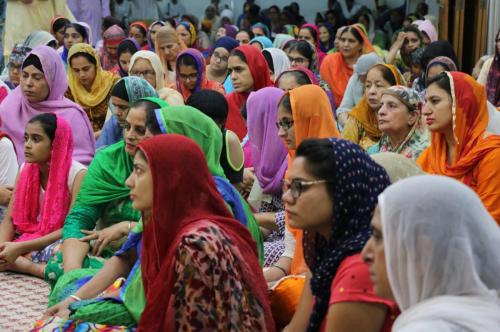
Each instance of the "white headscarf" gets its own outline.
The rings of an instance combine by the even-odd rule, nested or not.
[[[402,332],[433,331],[447,332],[458,331],[498,331],[500,324],[500,252],[498,248],[500,241],[500,230],[475,193],[465,185],[449,177],[424,175],[413,177],[400,181],[386,189],[379,197],[388,279],[396,301],[402,311],[393,327],[393,331]]]
[[[164,76],[163,69],[160,58],[156,53],[146,50],[142,50],[135,53],[132,57],[130,61],[129,68],[129,75],[137,59],[144,59],[149,61],[155,72],[155,76],[156,86],[155,88],[157,92],[165,86],[165,81]]]
[[[273,62],[274,72],[274,78],[278,78],[280,74],[287,70],[291,67],[291,64],[289,59],[286,53],[282,50],[278,48],[268,48],[261,51],[264,52],[269,52],[271,56]]]

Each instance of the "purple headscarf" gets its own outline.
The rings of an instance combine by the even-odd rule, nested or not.
[[[224,27],[226,31],[226,36],[233,38],[235,38],[237,33],[238,33],[238,29],[234,26],[229,24],[224,24],[223,28]]]
[[[264,193],[271,194],[279,194],[281,191],[281,183],[287,169],[288,161],[288,155],[287,150],[278,136],[278,130],[276,126],[278,107],[279,102],[284,93],[283,90],[273,87],[266,87],[250,94],[247,101],[248,119],[248,131],[252,160],[256,176]]]
[[[30,54],[36,55],[41,62],[44,75],[49,87],[49,94],[46,100],[32,104],[27,100],[19,86],[4,100],[0,106],[0,116],[2,119],[2,125],[1,130],[8,134],[14,143],[15,147],[18,152],[18,160],[20,164],[24,161],[24,140],[24,133],[27,122],[33,117],[41,113],[53,113],[63,118],[71,125],[74,142],[73,159],[87,165],[90,163],[94,155],[94,146],[95,142],[92,127],[86,114],[82,108],[77,104],[63,96],[68,87],[68,82],[64,66],[59,56],[55,50],[47,46],[39,46],[34,48]]]

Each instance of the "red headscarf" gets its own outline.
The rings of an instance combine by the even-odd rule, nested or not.
[[[268,331],[274,331],[274,324],[267,298],[267,288],[258,259],[256,246],[245,226],[234,220],[224,202],[206,165],[205,157],[197,144],[187,137],[173,134],[156,136],[141,143],[139,147],[146,157],[151,171],[153,182],[153,209],[149,220],[144,222],[142,261],[142,277],[147,304],[139,323],[139,331],[172,331],[173,322],[169,319],[173,314],[170,302],[175,281],[174,263],[176,250],[184,237],[202,227],[213,225],[219,227],[230,240],[232,249],[241,264],[243,278],[264,310]],[[165,166],[169,168],[169,177],[165,177]]]
[[[237,92],[235,91],[226,96],[227,101],[229,106],[229,110],[226,123],[226,128],[236,133],[241,140],[244,138],[247,132],[246,124],[241,114],[241,108],[244,104],[249,96],[250,92],[258,90],[265,87],[272,86],[273,84],[270,78],[270,69],[262,53],[254,47],[249,45],[243,45],[234,49],[233,52],[236,50],[240,52],[244,55],[254,81],[254,85],[252,91],[244,92]]]
[[[149,50],[149,47],[147,43],[147,37],[148,27],[145,22],[139,21],[134,21],[136,22],[132,22],[129,26],[129,30],[133,27],[135,26],[140,27],[141,30],[143,30],[145,36],[145,40],[142,46],[141,44],[141,50]]]

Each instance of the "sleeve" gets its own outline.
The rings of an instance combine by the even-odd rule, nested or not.
[[[62,240],[65,241],[66,239],[73,238],[79,239],[85,236],[80,230],[92,230],[95,228],[97,221],[103,213],[106,204],[88,206],[90,205],[78,205],[74,206],[66,218],[63,228]]]
[[[476,171],[477,176],[475,177],[477,182],[476,193],[478,194],[486,208],[498,224],[500,224],[500,149],[497,148],[483,158],[480,162]]]
[[[489,73],[491,67],[492,61],[493,63],[493,58],[488,58],[484,63],[479,74],[478,79],[477,77],[477,82],[485,86],[487,82],[487,77]]]
[[[360,139],[359,128],[356,119],[355,119],[351,117],[350,116],[345,125],[341,135],[343,139],[349,140],[357,144],[359,143]]]
[[[349,113],[351,110],[355,105],[354,99],[353,92],[354,87],[357,76],[356,74],[353,74],[349,80],[345,92],[344,96],[341,103],[337,109],[337,116],[340,114],[345,113]]]
[[[287,227],[285,227],[284,241],[285,245],[285,249],[283,255],[282,253],[282,257],[287,257],[293,259],[295,250],[296,242],[295,238],[291,232],[289,231]],[[281,211],[276,214],[277,219],[279,214],[282,214],[282,218],[285,218],[285,211]]]
[[[18,170],[18,164],[16,155],[13,143],[7,138],[5,137],[0,140],[0,185],[4,185],[11,186],[15,184],[15,182]]]

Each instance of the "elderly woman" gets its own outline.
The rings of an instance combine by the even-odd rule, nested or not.
[[[382,92],[381,105],[377,115],[378,125],[383,134],[379,142],[369,148],[367,151],[370,154],[381,152],[393,152],[404,155],[405,157],[416,160],[424,149],[429,145],[429,133],[422,128],[420,119],[421,115],[420,110],[420,99],[418,93],[414,90],[400,85],[396,85],[387,89]]]
[[[500,255],[497,250],[500,239],[500,230],[475,193],[466,186],[452,179],[439,176],[419,176],[403,180],[389,187],[378,198],[378,206],[372,221],[372,234],[362,253],[363,258],[369,265],[376,295],[396,301],[402,313],[395,321],[392,332],[427,331],[496,331],[500,325],[500,308],[498,291],[500,287]]]

